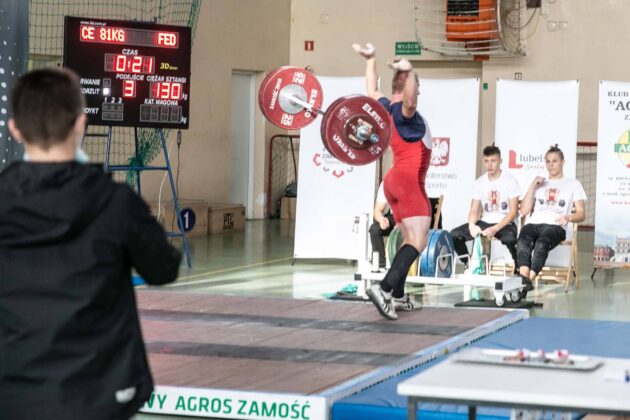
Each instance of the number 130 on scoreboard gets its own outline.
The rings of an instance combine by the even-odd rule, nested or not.
[[[154,99],[171,100],[179,100],[183,99],[183,87],[182,83],[174,82],[150,82],[150,98]],[[136,80],[123,80],[123,92],[122,96],[125,98],[136,98]]]

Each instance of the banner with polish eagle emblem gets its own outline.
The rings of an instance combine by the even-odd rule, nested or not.
[[[476,177],[478,119],[479,109],[479,78],[471,79],[420,79],[418,106],[419,111],[428,123],[433,139],[433,146],[430,169],[427,174],[425,187],[428,195],[436,198],[443,194],[444,198],[442,206],[443,228],[449,230],[467,221],[473,183]]]

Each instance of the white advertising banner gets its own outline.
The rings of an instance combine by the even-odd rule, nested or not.
[[[449,80],[431,79],[421,79],[418,109],[428,123],[433,140],[431,166],[427,174],[425,187],[429,197],[438,197],[443,193],[444,199],[442,206],[443,228],[449,230],[467,222],[473,184],[475,180],[479,105],[479,79],[453,79]]]
[[[551,145],[558,144],[565,157],[564,175],[575,179],[578,117],[579,80],[561,81],[516,81],[499,79],[497,83],[495,137],[495,144],[500,148],[503,159],[502,169],[510,172],[518,180],[523,196],[535,176],[547,176],[544,155]]]
[[[623,267],[630,268],[630,221],[628,217],[630,206],[630,82],[601,81],[599,93],[598,140],[597,152],[596,201],[594,246],[594,263],[596,267]]]
[[[318,117],[313,123],[301,130],[295,231],[294,258],[330,258],[355,260],[363,256],[363,240],[353,229],[355,217],[363,213],[371,213],[374,205],[376,163],[360,166],[351,166],[343,163],[331,156],[322,143],[320,129],[322,118]],[[330,104],[339,97],[351,94],[365,94],[365,77],[318,77],[324,93],[323,109],[327,109]]]

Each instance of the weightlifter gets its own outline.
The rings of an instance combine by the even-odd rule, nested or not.
[[[392,298],[403,299],[406,277],[409,269],[422,250],[426,247],[432,212],[430,201],[425,190],[425,178],[430,163],[432,140],[427,121],[417,112],[418,79],[410,62],[405,59],[398,59],[388,64],[394,71],[391,100],[378,90],[375,51],[374,45],[368,44],[364,47],[354,43],[353,49],[366,59],[366,86],[368,96],[379,101],[389,111],[392,128],[391,144],[393,155],[393,165],[384,178],[384,189],[386,198],[393,212],[396,223],[403,236],[403,244],[397,253],[384,279],[368,289],[367,294],[382,315],[391,320],[398,319]]]

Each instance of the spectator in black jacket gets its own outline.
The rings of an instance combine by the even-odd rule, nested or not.
[[[14,163],[0,174],[0,419],[129,419],[151,395],[153,385],[142,339],[131,277],[132,266],[150,284],[163,284],[174,281],[177,276],[181,254],[167,243],[163,230],[150,214],[147,206],[128,186],[115,183],[96,165],[83,164],[76,161],[77,144],[83,133],[86,120],[83,110],[85,103],[77,76],[68,70],[48,69],[36,71],[21,77],[14,88],[12,97],[13,113],[8,125],[13,137],[23,142],[28,161]]]

